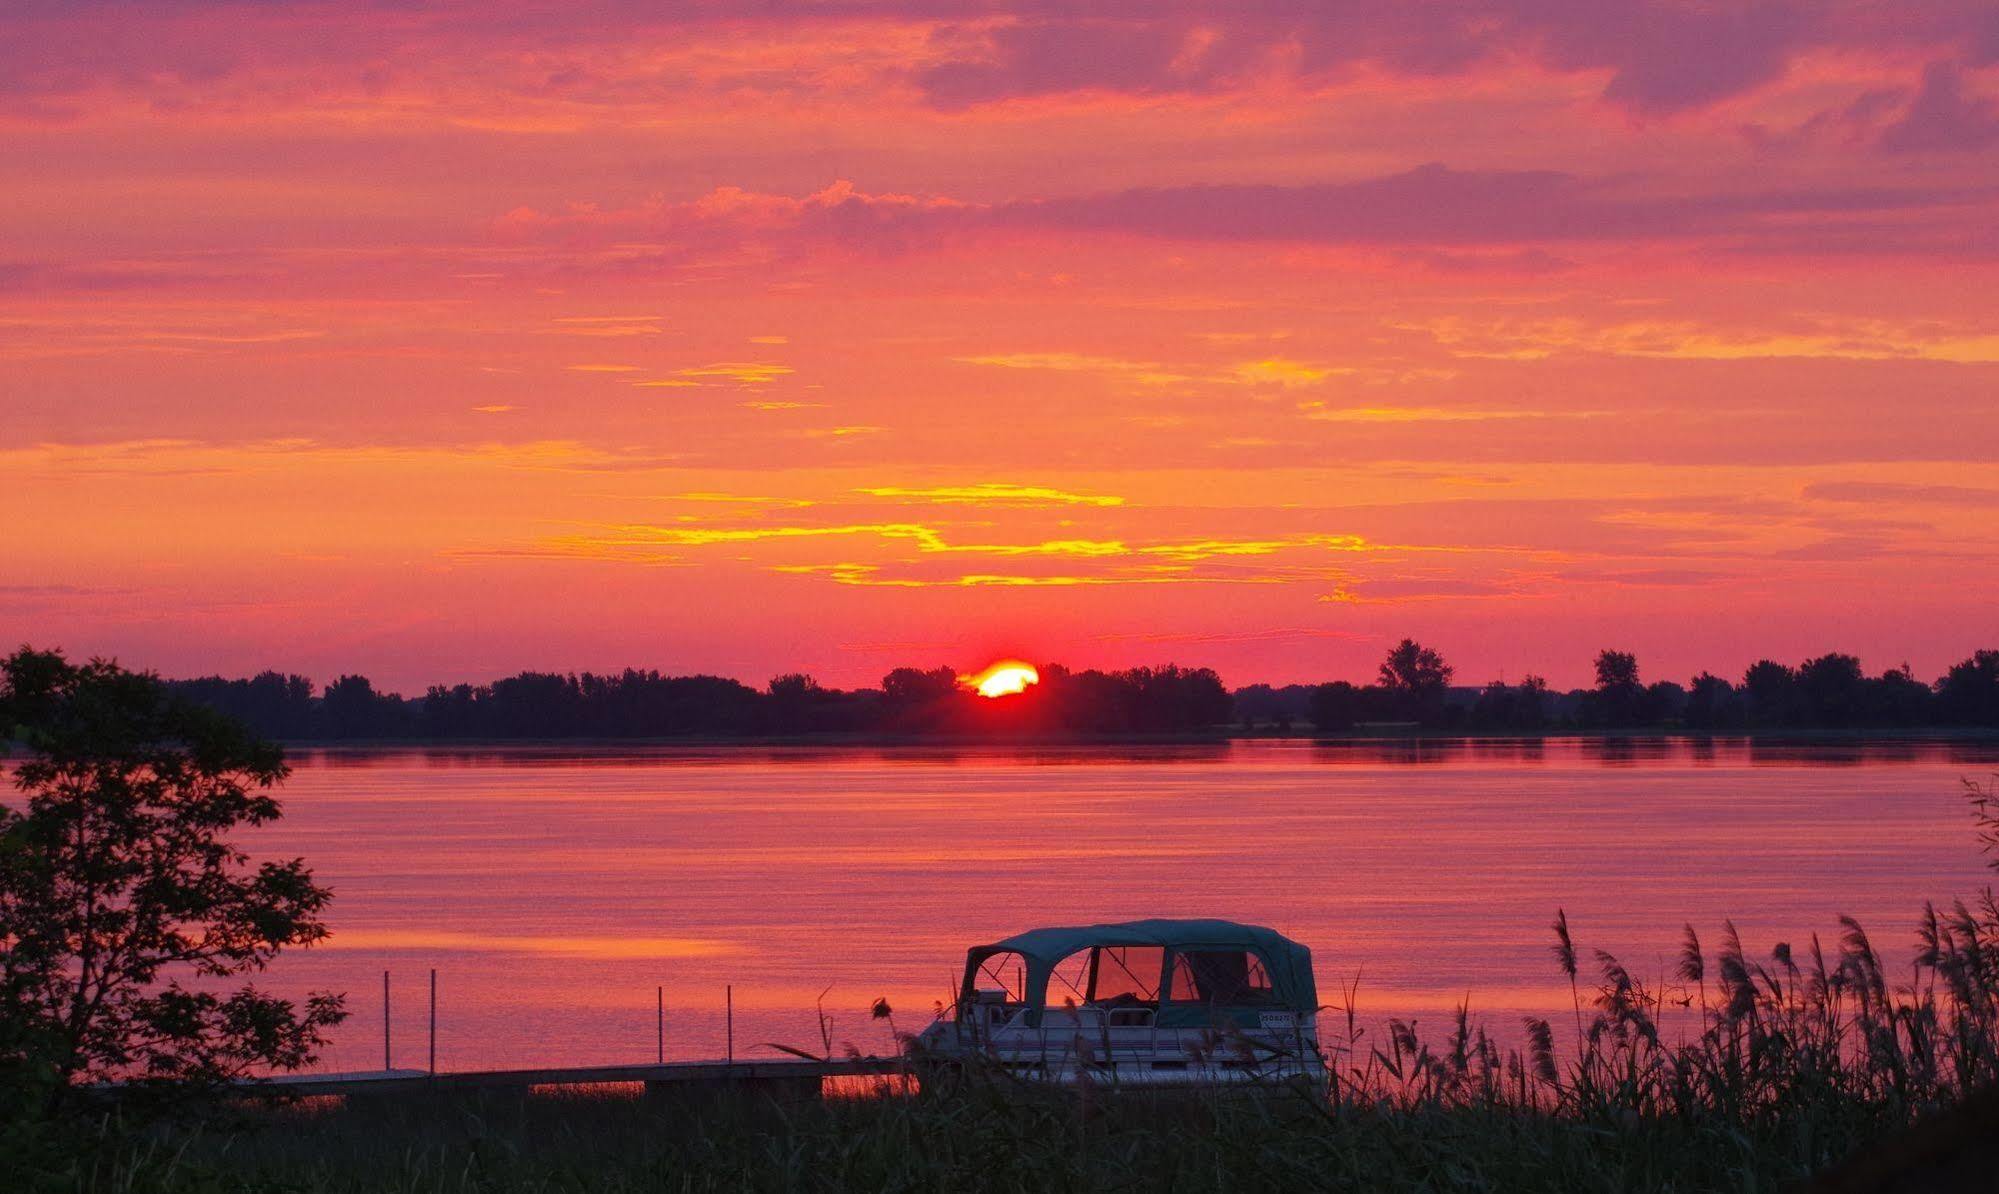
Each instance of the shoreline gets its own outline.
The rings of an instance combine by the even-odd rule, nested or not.
[[[279,739],[285,749],[331,752],[409,749],[656,749],[661,748],[724,749],[787,748],[860,749],[909,748],[1091,748],[1209,746],[1264,743],[1314,746],[1427,744],[1536,744],[1557,742],[1860,746],[1999,745],[1999,729],[1976,727],[1907,729],[1792,729],[1711,733],[1672,728],[1508,732],[1432,729],[1401,732],[1275,733],[1233,731],[1161,734],[882,734],[838,733],[754,736],[697,735],[626,737],[598,736],[499,738]]]

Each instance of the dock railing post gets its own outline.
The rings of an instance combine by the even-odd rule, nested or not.
[[[429,972],[429,1029],[428,1052],[428,1071],[433,1077],[436,1073],[437,988],[437,971],[432,967]]]
[[[391,1054],[390,1003],[390,972],[385,968],[382,979],[383,1033],[383,1069],[385,1073],[392,1069]]]
[[[657,986],[656,991],[656,1022],[657,1044],[657,1064],[664,1064],[664,1029],[663,986]]]
[[[726,1061],[733,1063],[733,986],[728,984],[725,988],[725,1021],[726,1043]]]

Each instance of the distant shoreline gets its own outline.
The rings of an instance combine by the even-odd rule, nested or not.
[[[280,739],[285,749],[331,752],[425,749],[694,748],[699,749],[810,748],[894,748],[1214,746],[1254,743],[1328,745],[1431,742],[1502,743],[1671,741],[1682,742],[1849,745],[1999,744],[1999,729],[1976,727],[1934,727],[1895,729],[1777,729],[1713,734],[1672,728],[1572,729],[1520,732],[1467,732],[1436,728],[1391,732],[1241,732],[1146,734],[899,735],[834,733],[756,736],[703,736],[488,738]]]

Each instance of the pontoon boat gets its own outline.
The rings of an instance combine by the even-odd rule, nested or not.
[[[1028,1078],[1071,1084],[1084,1081],[1143,1087],[1254,1083],[1324,1083],[1325,1069],[1317,1038],[1317,997],[1309,949],[1270,929],[1211,919],[1153,919],[1085,927],[1036,929],[970,950],[954,1008],[914,1039],[911,1050],[923,1059],[947,1061],[981,1058]]]

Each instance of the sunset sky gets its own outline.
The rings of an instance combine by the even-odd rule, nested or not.
[[[0,12],[0,636],[179,674],[362,671],[389,687],[626,664],[763,679],[782,669],[863,685],[898,663],[973,668],[1001,655],[1095,667],[1172,661],[1217,667],[1232,684],[1366,677],[1391,641],[1410,634],[1443,650],[1465,684],[1533,671],[1579,685],[1598,647],[1634,649],[1649,681],[1840,649],[1929,678],[1999,632],[1999,7],[1986,0],[1705,3],[1626,0],[1180,3],[332,4],[15,0]]]

